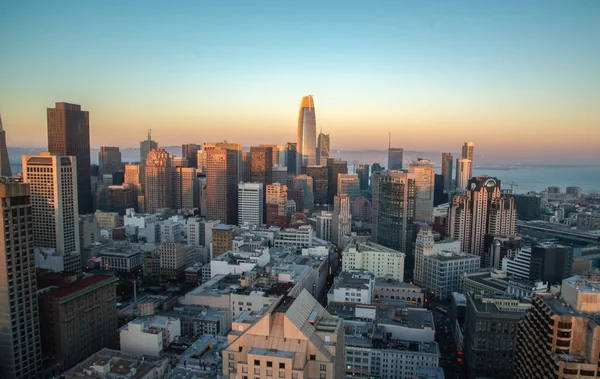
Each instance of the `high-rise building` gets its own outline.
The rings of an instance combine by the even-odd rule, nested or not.
[[[434,252],[434,239],[431,226],[422,226],[417,235],[414,249],[415,255],[415,262],[413,274],[413,279],[415,284],[422,287],[425,285],[424,262],[424,257],[432,255]]]
[[[262,225],[263,221],[264,197],[264,187],[263,183],[240,183],[238,186],[238,223],[241,225],[245,223],[252,225]]]
[[[145,171],[145,199],[146,205],[144,210],[148,213],[155,213],[158,209],[165,208],[171,208],[173,203],[172,192],[172,157],[163,149],[156,149],[149,152],[146,160]]]
[[[465,143],[462,148],[462,158],[465,159],[469,159],[470,161],[470,165],[468,173],[468,177],[469,179],[473,177],[474,152],[474,143],[472,142],[465,142]]]
[[[266,186],[266,222],[267,226],[276,226],[287,227],[287,200],[288,202],[287,186],[279,183],[274,183]]]
[[[188,167],[193,167],[197,169],[198,169],[198,158],[197,160],[198,151],[201,151],[202,145],[191,143],[189,144],[183,144],[182,147],[182,157],[187,159],[188,163]]]
[[[316,234],[317,238],[323,239],[325,241],[332,241],[332,227],[333,213],[325,211],[321,211],[316,217]]]
[[[172,196],[172,209],[190,209],[198,207],[198,186],[196,168],[192,167],[173,167],[171,172],[172,174],[171,180]]]
[[[327,204],[329,183],[328,180],[328,168],[326,167],[315,165],[310,166],[302,168],[303,172],[305,170],[307,175],[311,177],[313,181],[314,203],[317,204],[323,205]]]
[[[312,96],[304,96],[301,101],[299,113],[297,133],[297,149],[300,155],[300,166],[316,165],[316,120],[314,102]]]
[[[238,222],[238,158],[240,155],[238,150],[219,147],[206,149],[207,155],[206,183],[207,213],[208,218],[218,220],[226,224],[234,224]]]
[[[373,179],[372,224],[372,237],[373,241],[383,246],[409,254],[412,253],[412,240],[413,225],[415,218],[415,205],[416,183],[414,175],[400,171],[392,170],[374,173]]]
[[[252,165],[251,152],[243,152],[241,153],[242,161],[241,166],[240,181],[243,182],[250,182],[252,179]]]
[[[206,172],[206,151],[204,150],[199,150],[197,151],[196,160],[196,164],[197,172],[200,173],[205,174]]]
[[[480,271],[480,266],[481,258],[472,254],[450,251],[440,251],[423,257],[423,287],[431,291],[435,298],[441,300],[447,299],[452,292],[459,292],[461,279],[466,274],[476,273]]]
[[[342,319],[330,315],[308,291],[304,290],[290,303],[285,304],[288,298],[283,296],[275,302],[252,324],[245,322],[234,322],[229,338],[230,344],[222,351],[223,361],[223,375],[231,378],[237,375],[257,379],[282,378],[321,378],[340,379],[344,377],[344,327]]]
[[[486,236],[512,236],[516,234],[516,211],[514,205],[514,199],[510,196],[502,195],[500,191],[500,181],[495,178],[485,176],[473,177],[469,182],[468,188],[463,196],[454,196],[449,208],[447,225],[449,238],[461,241],[461,250],[482,257],[482,266],[487,268],[491,264],[490,259],[485,253],[485,244]]]
[[[212,227],[212,238],[211,257],[214,258],[223,254],[231,250],[233,246],[233,225],[219,224]]]
[[[0,277],[0,314],[4,315],[0,319],[0,371],[4,379],[25,379],[42,377],[42,360],[37,288],[35,272],[35,259],[32,221],[34,217],[30,200],[30,184],[11,182],[4,178],[0,182],[0,230],[8,231],[0,234],[0,264],[3,268]]]
[[[542,196],[537,195],[521,194],[513,194],[512,197],[514,198],[515,204],[517,211],[517,216],[519,220],[528,221],[539,220],[541,219],[542,203]]]
[[[348,168],[347,161],[344,161],[338,158],[327,158],[328,180],[328,204],[333,204],[334,196],[339,192],[337,187],[338,183],[338,174],[348,174]]]
[[[346,194],[350,197],[350,201],[352,202],[357,199],[361,195],[360,186],[360,182],[359,178],[357,174],[339,174],[337,180],[338,181],[337,188],[337,195]]]
[[[470,175],[472,162],[468,159],[457,159],[456,170],[456,189],[459,191],[463,191],[465,190],[470,179]]]
[[[420,158],[416,161],[412,161],[408,169],[408,172],[414,174],[416,188],[415,199],[415,220],[420,221],[432,222],[433,218],[434,187],[435,171],[432,164],[429,160]]]
[[[12,172],[10,164],[8,152],[6,142],[6,135],[3,126],[1,116],[0,117],[0,176],[8,177],[12,177]]]
[[[101,146],[98,154],[99,162],[99,176],[101,177],[105,174],[111,174],[117,171],[122,170],[122,166],[121,153],[118,147]]]
[[[355,170],[356,174],[357,174],[359,179],[360,189],[362,191],[367,191],[369,188],[369,183],[370,173],[369,168],[371,167],[367,164],[360,164]]]
[[[54,108],[47,108],[48,144],[48,152],[62,156],[75,156],[77,159],[77,185],[78,209],[81,214],[93,213],[93,204],[91,182],[90,159],[90,146],[89,113],[86,111],[82,111],[80,105],[58,102]]]
[[[434,199],[433,204],[434,208],[442,204],[448,203],[449,193],[444,191],[444,179],[443,175],[435,174],[434,179]]]
[[[330,138],[329,134],[325,134],[321,131],[318,137],[317,150],[317,165],[324,165],[327,159],[330,155]]]
[[[78,203],[77,168],[76,157],[67,157],[42,153],[38,156],[23,156],[23,178],[25,182],[30,184],[32,210],[33,214],[34,246],[40,249],[41,253],[36,255],[36,266],[51,269],[55,271],[70,271],[77,272],[81,270],[79,231],[78,225],[79,221]]]
[[[273,162],[273,147],[253,146],[250,149],[250,157],[251,161],[250,165],[251,173],[251,182],[256,183],[261,183],[265,186],[273,182],[272,172]]]
[[[309,212],[313,212],[314,206],[313,179],[307,175],[298,175],[293,177],[291,182],[292,194],[297,194],[301,193],[303,195],[301,201],[293,196],[293,200],[296,200],[297,207],[299,212],[302,212],[306,208]]]
[[[133,190],[135,191],[137,195],[142,194],[142,183],[141,179],[142,173],[142,168],[141,164],[136,162],[136,163],[125,164],[125,172],[123,185],[129,186]]]
[[[538,243],[531,246],[530,273],[530,280],[538,280],[549,283],[550,285],[559,283],[572,275],[573,253],[573,248],[569,246],[560,245],[552,243]]]
[[[159,148],[159,146],[157,142],[152,140],[151,135],[151,130],[148,130],[148,136],[146,140],[140,142],[140,164],[145,165],[148,153],[151,151]]]
[[[453,189],[452,183],[453,161],[454,159],[451,153],[442,153],[442,161],[441,174],[443,177],[443,184],[444,192],[448,192]]]
[[[284,147],[282,147],[274,144],[261,144],[257,146],[263,148],[271,148],[272,150],[272,165],[281,164],[279,157],[280,153],[280,149]]]
[[[391,143],[391,132],[389,136],[388,157],[388,170],[403,170],[403,148],[392,148]]]
[[[199,215],[202,217],[206,217],[207,213],[207,192],[206,175],[201,173],[197,173],[196,181],[197,195],[197,201],[196,206],[198,207]]]
[[[581,198],[583,194],[583,191],[581,187],[570,186],[566,188],[566,193],[567,195],[573,197],[571,198],[577,199]],[[0,121],[0,130],[1,128],[1,119]]]
[[[289,142],[285,146],[286,156],[286,164],[289,174],[293,175],[297,175],[301,173],[300,168],[300,159],[297,147],[297,143]]]
[[[332,222],[332,242],[340,247],[343,245],[343,236],[350,236],[351,226],[351,197],[347,194],[341,194],[334,197],[334,208]]]

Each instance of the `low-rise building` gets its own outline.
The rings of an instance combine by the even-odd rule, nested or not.
[[[371,304],[374,299],[374,294],[375,280],[372,274],[357,271],[353,272],[343,272],[338,276],[336,277],[327,297],[328,303],[335,302],[346,302],[367,304]]]
[[[120,218],[118,212],[105,212],[98,210],[94,214],[96,221],[97,219],[98,224],[101,229],[111,230],[116,228],[120,226]]]
[[[415,285],[391,279],[381,278],[377,278],[375,282],[374,295],[375,300],[382,299],[402,300],[405,301],[407,306],[414,307],[421,307],[425,305],[424,298],[424,293],[422,289]]]
[[[120,329],[120,341],[121,351],[126,353],[140,355],[148,355],[158,357],[160,352],[166,347],[170,345],[175,339],[181,335],[181,324],[178,318],[152,315],[152,316],[138,318],[130,322]]]
[[[193,262],[193,247],[175,243],[166,243],[157,249],[160,261],[160,276],[165,279],[170,280],[183,280],[185,276],[185,270],[187,266]]]
[[[144,264],[144,255],[140,249],[136,249],[127,244],[128,245],[113,245],[112,247],[105,250],[100,254],[101,262],[101,268],[104,270],[127,275],[137,275],[142,273]]]
[[[296,229],[294,228],[287,228],[279,232],[274,242],[274,247],[293,247],[298,249],[311,247],[314,235],[313,228],[309,225],[303,225]]]
[[[480,268],[480,257],[478,256],[465,253],[446,252],[442,252],[437,254],[424,257],[423,262],[425,288],[430,291],[438,299],[445,299],[453,292],[458,292],[460,288],[461,277],[465,274],[478,272]]]
[[[225,308],[217,308],[204,306],[190,305],[178,305],[170,310],[157,312],[160,315],[179,319],[181,327],[181,335],[187,337],[194,338],[198,338],[204,335],[225,336],[230,332],[231,322],[229,318],[229,309]]]
[[[404,268],[405,254],[372,242],[363,237],[356,237],[351,240],[349,244],[344,250],[342,254],[342,271],[357,270],[364,270],[371,273],[376,277],[388,277],[399,281],[403,281],[404,275]]]

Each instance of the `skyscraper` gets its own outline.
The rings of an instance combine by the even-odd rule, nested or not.
[[[329,186],[328,177],[328,168],[323,166],[313,165],[314,166],[303,167],[303,171],[305,169],[308,176],[312,177],[313,181],[314,200],[315,204],[324,205],[328,203],[328,190]]]
[[[241,225],[245,223],[252,225],[260,225],[263,223],[264,195],[264,187],[263,183],[240,183],[238,186],[238,223]]]
[[[472,162],[468,159],[462,158],[464,159],[457,159],[456,170],[456,189],[459,191],[463,191],[465,190],[470,179],[471,179],[470,174],[472,166],[471,167]]]
[[[360,164],[355,170],[355,171],[359,178],[360,190],[363,191],[367,191],[369,188],[370,166],[367,164]]]
[[[337,180],[338,181],[337,188],[337,195],[346,194],[350,196],[350,201],[352,202],[358,198],[361,194],[360,187],[360,183],[359,178],[357,174],[339,174]]]
[[[297,149],[300,155],[301,166],[316,165],[316,120],[314,102],[312,96],[304,96],[301,101],[299,113],[297,133]]]
[[[238,160],[239,152],[236,150],[219,147],[206,148],[206,160],[207,164],[206,173],[207,216],[209,219],[218,220],[225,224],[234,224],[238,222]]]
[[[287,186],[279,183],[274,183],[266,186],[266,222],[267,226],[279,226],[283,227],[287,226],[287,203],[288,199],[287,190]]]
[[[251,182],[256,183],[262,183],[264,186],[273,182],[272,174],[273,160],[273,147],[252,146],[250,149],[250,158]]]
[[[30,198],[30,184],[10,182],[5,179],[0,179],[0,230],[11,232],[0,233],[0,264],[3,268],[0,277],[0,315],[0,344],[2,353],[0,355],[0,370],[2,378],[11,379],[25,379],[42,377],[42,359],[40,329],[38,311],[38,302],[33,237],[33,216]]]
[[[433,218],[434,187],[435,175],[435,171],[431,162],[426,159],[419,158],[417,161],[412,161],[408,169],[408,172],[414,174],[416,187],[415,202],[415,221],[421,221],[432,222]]]
[[[445,192],[449,192],[452,188],[452,183],[453,161],[453,157],[451,153],[442,153],[442,164],[441,173],[444,179],[444,183],[443,187]]]
[[[310,212],[312,212],[314,208],[314,203],[313,180],[311,176],[305,175],[298,175],[292,178],[291,185],[292,193],[293,195],[301,192],[303,194],[302,201],[296,201],[298,211],[303,212],[305,208]],[[298,199],[292,198],[296,200]]]
[[[183,144],[182,147],[182,157],[187,159],[188,163],[188,167],[193,167],[197,169],[198,167],[197,153],[201,150],[202,146],[198,144],[191,143],[189,144]]]
[[[30,196],[32,205],[34,246],[40,249],[40,253],[36,257],[36,266],[57,271],[65,271],[76,272],[81,271],[79,224],[77,174],[77,168],[76,157],[67,157],[55,155],[48,153],[42,153],[38,156],[22,156],[24,182],[30,184]]]
[[[99,162],[99,175],[100,179],[104,174],[111,174],[122,169],[121,153],[118,147],[101,146],[98,154]]]
[[[474,143],[472,142],[465,142],[465,143],[462,148],[462,158],[465,159],[469,159],[471,163],[471,165],[469,171],[469,176],[468,174],[469,179],[473,177],[474,152]]]
[[[345,194],[341,194],[334,197],[334,208],[332,220],[332,242],[339,247],[341,247],[343,243],[343,236],[350,235],[351,227],[351,200],[349,195]]]
[[[330,138],[329,134],[323,134],[321,131],[318,137],[317,150],[317,165],[323,165],[327,159],[330,155]]]
[[[390,170],[391,171],[376,172],[373,176],[372,226],[372,240],[376,243],[408,254],[412,252],[412,239],[413,223],[415,219],[415,199],[416,185],[414,175],[400,171]]]
[[[173,209],[189,209],[196,208],[199,206],[196,169],[193,167],[172,167],[172,180],[171,184],[172,190]]]
[[[388,157],[388,170],[401,170],[403,167],[403,148],[392,148],[391,143],[391,132],[389,136]]]
[[[6,142],[6,137],[2,122],[1,115],[0,118],[0,176],[11,177],[12,175],[9,158]]]
[[[148,130],[148,136],[146,140],[140,142],[140,162],[143,166],[144,165],[146,161],[148,153],[152,150],[158,149],[159,146],[157,142],[152,140],[151,135],[151,130]]]
[[[77,159],[77,179],[78,209],[81,214],[93,213],[93,203],[91,185],[90,156],[89,112],[80,110],[82,106],[63,102],[57,102],[54,108],[47,108],[48,144],[48,152],[62,156],[75,156]]]
[[[148,213],[154,213],[161,208],[171,208],[173,203],[172,194],[172,157],[163,149],[156,149],[149,152],[146,160],[145,171],[145,211]]]
[[[287,169],[289,174],[296,175],[300,174],[300,170],[299,166],[300,164],[300,160],[298,154],[297,143],[288,142],[285,149],[287,154],[286,161]]]
[[[338,192],[338,174],[348,174],[348,170],[347,161],[344,161],[338,158],[327,158],[328,180],[328,204],[333,204],[334,197]]]
[[[415,245],[415,253],[414,280],[415,284],[422,287],[425,285],[424,262],[424,257],[433,255],[434,245],[434,240],[432,228],[428,226],[422,226],[417,235]]]

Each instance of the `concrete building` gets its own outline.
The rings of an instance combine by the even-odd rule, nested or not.
[[[472,142],[465,142],[462,148],[462,158],[470,160],[470,164],[469,168],[468,177],[469,179],[473,177],[473,173],[474,153],[474,143]],[[457,182],[458,180],[458,175],[457,177]]]
[[[194,167],[173,167],[171,179],[172,195],[172,209],[190,209],[199,207],[198,194],[198,190],[197,186],[198,184],[196,170]]]
[[[577,214],[577,227],[583,229],[596,230],[600,229],[600,212],[582,212]]]
[[[217,257],[222,254],[233,249],[233,233],[234,227],[231,225],[222,224],[218,224],[212,228],[212,234],[211,257],[213,258]]]
[[[324,211],[321,211],[316,217],[317,222],[316,223],[316,237],[326,241],[332,241],[332,227],[333,213]]]
[[[122,352],[130,354],[158,357],[160,352],[167,347],[177,338],[181,335],[181,324],[179,319],[170,317],[154,315],[146,317],[138,318],[128,323],[120,329],[120,348]]]
[[[288,223],[287,207],[288,195],[288,190],[286,185],[278,183],[274,183],[266,186],[266,226],[277,226],[286,227]]]
[[[583,196],[583,192],[581,187],[570,186],[566,188],[566,194],[574,199],[578,199],[582,197]]]
[[[187,266],[193,262],[193,249],[192,247],[176,243],[166,243],[157,249],[158,253],[160,256],[160,274],[163,279],[172,280],[183,280],[185,275],[184,272]]]
[[[145,259],[142,251],[126,245],[124,246],[116,245],[118,246],[113,246],[103,251],[100,256],[101,260],[101,269],[125,275],[140,275],[143,270]]]
[[[164,149],[154,149],[148,153],[145,165],[145,171],[144,175],[145,179],[145,211],[149,213],[155,213],[158,209],[171,207],[173,203],[172,192],[172,158]]]
[[[327,298],[327,303],[336,302],[349,302],[354,303],[369,304],[373,303],[374,295],[375,280],[372,274],[359,271],[351,271],[347,272],[343,272],[333,280],[334,282],[328,293]]]
[[[328,170],[327,166],[313,165],[302,169],[302,173],[305,173],[312,178],[313,187],[314,203],[316,204],[323,205],[328,204],[327,201],[328,191],[329,185]]]
[[[424,257],[434,255],[444,251],[457,253],[461,252],[460,247],[460,241],[448,240],[435,241],[433,232],[431,227],[427,226],[422,226],[420,229],[415,242],[415,267],[413,273],[413,279],[416,284],[421,286],[425,285],[424,278]]]
[[[98,223],[99,227],[106,230],[111,230],[115,229],[120,226],[120,218],[118,212],[105,212],[98,210],[94,213],[94,217]]]
[[[405,301],[406,307],[421,307],[425,305],[424,298],[424,291],[418,286],[392,279],[377,278],[375,281],[374,294],[374,299],[377,300],[383,299],[400,300]]]
[[[279,164],[274,164],[272,168],[273,184],[274,184],[278,183],[283,185],[287,185],[288,179],[288,168],[284,165]]]
[[[36,266],[57,271],[69,271],[76,272],[81,271],[79,224],[77,165],[76,158],[42,153],[38,156],[23,156],[23,181],[30,184],[30,196],[33,215],[33,232],[34,246],[39,249],[42,255],[36,254]],[[82,197],[80,202],[86,201]],[[73,257],[78,259],[70,259],[69,256]]]
[[[159,312],[159,315],[180,320],[181,336],[195,338],[199,338],[204,335],[221,336],[226,336],[231,329],[231,321],[229,318],[229,309],[225,308],[217,308],[193,305],[177,305],[170,310]]]
[[[46,272],[38,276],[41,333],[42,339],[42,351],[44,355],[48,359],[45,365],[49,371],[59,373],[66,367],[71,367],[97,351],[105,347],[116,347],[117,341],[115,332],[117,328],[116,290],[117,277],[105,275],[92,275],[81,277],[74,274]]]
[[[232,378],[247,373],[254,378],[278,377],[287,379],[298,378],[325,378],[340,379],[344,377],[344,361],[343,357],[344,331],[342,320],[331,316],[307,291],[303,291],[291,304],[277,302],[257,321],[251,325],[243,323],[233,323],[232,332],[229,336],[230,345],[223,351],[223,374],[225,378]]]
[[[351,200],[350,195],[344,194],[334,196],[334,209],[331,226],[331,241],[340,248],[342,245],[344,236],[349,236],[351,231],[352,222],[351,209]]]
[[[207,220],[196,217],[187,219],[187,227],[188,245],[193,246],[197,246],[210,247],[212,242],[213,228],[221,223],[217,220]]]
[[[460,192],[464,191],[467,187],[469,181],[471,177],[470,175],[472,171],[472,161],[468,159],[463,158],[456,160],[456,190]]]
[[[264,267],[270,260],[269,248],[267,247],[254,251],[246,251],[228,252],[220,255],[214,258],[210,261],[210,278],[220,275],[241,275],[252,270],[255,266]]]
[[[338,181],[337,188],[337,195],[345,194],[349,196],[352,202],[361,196],[360,182],[357,174],[339,174],[337,180]]]
[[[409,165],[408,172],[414,175],[415,183],[415,220],[422,221],[431,222],[433,218],[434,188],[435,171],[431,162],[426,159],[419,158],[417,161],[414,161]]]
[[[206,187],[207,209],[207,217],[211,219],[217,219],[226,224],[235,224],[238,220],[238,184],[239,166],[241,158],[241,146],[239,150],[231,148],[227,148],[228,146],[207,148],[205,143],[206,157]]]
[[[274,242],[274,247],[289,247],[302,248],[311,247],[313,244],[314,231],[310,225],[302,225],[298,229],[288,228],[284,229],[279,232],[277,237]]]
[[[404,275],[404,266],[405,254],[385,247],[369,241],[356,238],[344,250],[342,254],[342,271],[359,270],[364,270],[371,273],[376,277],[388,277],[396,280],[403,281]]]
[[[333,204],[335,194],[338,194],[338,179],[339,175],[348,174],[348,166],[347,161],[344,161],[338,158],[327,158],[328,184],[328,200],[327,204]]]
[[[425,256],[423,260],[424,282],[423,287],[430,291],[434,295],[436,299],[444,300],[453,292],[459,292],[462,275],[478,272],[480,268],[480,257],[465,253],[445,252],[441,252],[433,255]]]
[[[250,181],[253,183],[259,183],[265,186],[273,183],[273,172],[272,168],[274,163],[273,160],[273,148],[269,146],[252,146],[250,149],[250,173],[251,177]]]
[[[238,186],[238,223],[241,225],[246,223],[250,225],[262,225],[264,218],[264,183],[240,183]]]
[[[372,205],[370,201],[363,196],[358,197],[352,204],[352,218],[356,220],[364,221],[369,222],[372,220]]]
[[[442,153],[442,163],[441,174],[443,177],[443,187],[444,193],[448,193],[449,191],[453,189],[453,179],[452,175],[453,169],[453,161],[454,159],[451,153]]]

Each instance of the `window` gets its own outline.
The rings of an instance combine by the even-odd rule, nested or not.
[[[266,364],[267,367],[273,367],[273,362],[269,361],[267,361]]]
[[[321,364],[320,367],[320,371],[326,371],[326,366],[325,364]]]
[[[312,360],[316,360],[316,355],[310,355],[309,359]]]
[[[256,375],[260,375],[260,368],[255,368],[254,370],[254,374]]]
[[[260,360],[254,360],[254,365],[260,365]]]
[[[320,379],[327,379],[326,373],[321,373],[320,375]]]
[[[280,371],[279,374],[279,378],[285,378],[285,371]]]
[[[234,354],[233,353],[229,353],[229,359],[233,360],[234,358]]]
[[[285,363],[279,363],[279,368],[281,369],[285,369]]]

